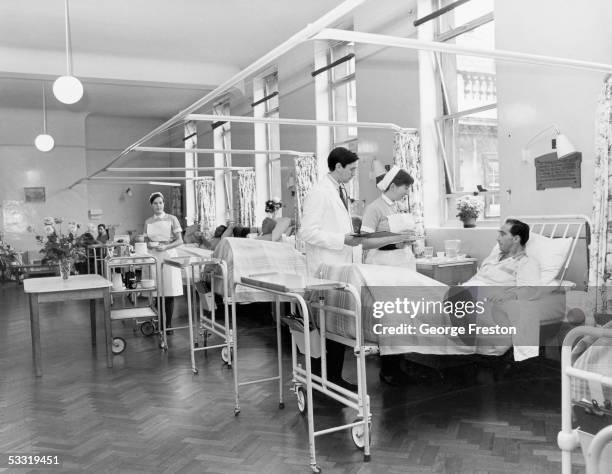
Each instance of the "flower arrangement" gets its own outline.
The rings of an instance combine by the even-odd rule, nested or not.
[[[457,199],[456,206],[458,212],[457,217],[462,220],[471,218],[476,219],[483,212],[484,208],[483,204],[481,200],[475,197],[468,195],[462,197]]]
[[[78,262],[86,259],[86,248],[81,239],[77,234],[80,225],[73,221],[68,222],[67,234],[62,232],[62,227],[63,219],[48,217],[44,219],[44,235],[36,235],[36,239],[42,246],[40,253],[44,255],[43,262],[55,263],[59,263],[66,260],[70,260],[74,262]]]

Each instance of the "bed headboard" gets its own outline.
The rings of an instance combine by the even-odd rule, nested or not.
[[[589,263],[589,248],[591,233],[591,227],[589,218],[584,215],[535,215],[531,216],[509,216],[508,218],[518,219],[530,225],[530,233],[540,235],[551,238],[571,238],[572,240],[569,250],[565,258],[559,278],[563,280],[574,254],[579,240],[584,237],[586,244],[586,274],[588,279]]]

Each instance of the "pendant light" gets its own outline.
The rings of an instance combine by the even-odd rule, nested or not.
[[[47,134],[46,119],[46,103],[45,88],[43,83],[43,133],[38,135],[35,139],[35,146],[39,151],[43,152],[47,152],[51,151],[54,147],[54,140],[51,135]]]
[[[79,80],[79,79],[72,75],[72,56],[70,36],[69,9],[68,0],[65,0],[65,26],[66,46],[67,68],[67,74],[56,79],[53,85],[53,91],[56,98],[61,102],[67,104],[73,104],[79,101],[83,95],[83,86]]]

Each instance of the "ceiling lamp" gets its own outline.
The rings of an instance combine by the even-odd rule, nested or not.
[[[65,0],[65,26],[66,46],[67,68],[67,74],[56,79],[53,85],[53,91],[56,98],[61,102],[67,104],[73,104],[79,101],[83,95],[83,87],[79,79],[72,75],[72,55],[70,37],[69,10],[68,0]]]
[[[43,133],[38,135],[35,139],[35,146],[39,151],[43,152],[47,152],[51,151],[54,147],[54,140],[51,135],[47,134],[46,125],[46,101],[44,83],[43,85]]]

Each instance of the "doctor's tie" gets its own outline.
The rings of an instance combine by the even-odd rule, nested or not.
[[[348,211],[348,201],[346,195],[346,191],[343,185],[340,185],[339,188],[339,194],[342,201],[347,211]]]

